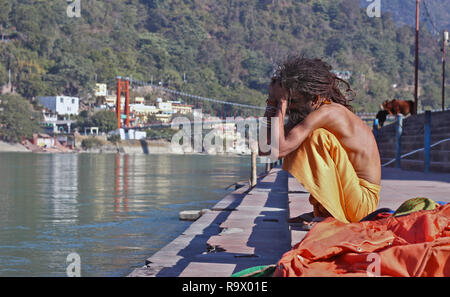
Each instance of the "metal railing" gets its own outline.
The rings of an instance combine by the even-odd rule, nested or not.
[[[395,153],[396,157],[386,163],[382,164],[382,168],[396,162],[396,168],[401,168],[401,159],[412,155],[419,152],[424,151],[424,172],[428,173],[430,169],[431,160],[430,156],[431,152],[431,148],[441,144],[445,142],[450,141],[450,138],[442,139],[435,143],[431,144],[431,121],[432,111],[425,111],[424,136],[424,147],[412,151],[405,154],[401,154],[402,146],[401,137],[403,133],[403,116],[398,114],[395,124]],[[374,120],[374,133],[376,137],[378,134],[378,127],[377,119]]]

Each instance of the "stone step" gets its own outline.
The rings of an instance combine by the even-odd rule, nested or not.
[[[403,139],[405,137],[413,137],[424,138],[424,129],[420,129],[422,130],[416,130],[409,132],[407,132],[403,131],[402,135]],[[435,129],[431,131],[431,135],[436,137],[444,135],[445,136],[450,134],[450,127],[442,127],[444,128]],[[392,134],[378,134],[377,139],[376,137],[377,142],[388,142],[395,138],[396,137],[395,133],[390,133]]]
[[[410,127],[403,127],[403,135],[414,135],[419,134],[423,135],[423,134],[425,130],[425,126],[421,125],[420,126]],[[431,127],[431,133],[434,134],[442,134],[449,133],[450,129],[450,125],[443,125],[439,123],[440,124],[435,127]],[[378,130],[378,138],[389,138],[393,136],[395,136],[395,129],[391,129],[393,130],[383,131]]]
[[[422,160],[414,160],[402,159],[401,162],[401,169],[403,170],[420,171],[424,171],[424,161]],[[430,167],[430,171],[433,172],[450,173],[450,162],[431,162]],[[383,164],[391,160],[393,158],[382,158],[381,164]],[[394,167],[396,166],[396,162],[392,162],[394,163],[384,167]]]
[[[404,119],[403,122],[404,126],[411,126],[420,125],[424,125],[425,121],[425,118],[423,117],[413,120],[414,119]],[[432,116],[431,120],[431,124],[434,125],[436,125],[436,123],[440,123],[440,122],[449,124],[450,122],[450,118],[440,118],[434,117]]]
[[[403,135],[401,139],[402,143],[402,144],[411,143],[422,143],[423,146],[424,140],[424,136],[425,135],[421,134],[419,135]],[[450,139],[450,132],[448,133],[444,133],[436,134],[432,133],[430,139],[432,144],[441,140],[446,139]],[[376,142],[379,144],[395,144],[395,137],[390,138],[380,139]]]
[[[431,116],[433,121],[433,119],[441,121],[446,120],[450,120],[450,112],[448,111],[444,111],[446,112],[432,112]],[[421,114],[404,117],[404,121],[407,122],[418,122],[422,121],[423,122],[425,118],[425,113],[419,113]]]
[[[424,170],[424,162],[419,160],[408,160],[402,159],[401,164],[401,168],[405,170],[409,170],[422,171]],[[430,171],[435,172],[450,173],[450,162],[431,162],[430,167]]]
[[[402,135],[424,135],[424,126],[418,126],[420,127],[416,127],[409,129],[404,129]],[[448,126],[431,127],[431,134],[437,135],[446,134],[450,133],[450,125]]]
[[[417,149],[425,147],[423,142],[407,143],[402,142],[402,151],[406,153]],[[395,143],[391,142],[393,143],[384,143],[378,144],[379,151],[382,152],[391,150],[395,150]],[[449,141],[442,143],[433,147],[432,150],[436,150],[449,151],[450,149],[450,141]],[[430,143],[433,144],[433,142]]]
[[[414,135],[402,135],[402,142],[409,142],[422,141],[426,138],[425,137],[422,132],[422,134]],[[450,130],[449,130],[445,133],[435,133],[431,132],[431,141],[435,141],[435,142],[443,139],[450,138]]]
[[[405,123],[404,121],[403,126],[403,132],[407,134],[417,133],[424,130],[424,122]],[[432,121],[431,126],[431,130],[436,132],[445,131],[445,129],[450,130],[450,120],[439,121],[437,120]],[[395,122],[394,124],[384,127],[383,128],[379,130],[379,135],[395,135]]]
[[[431,162],[450,162],[450,150],[433,150],[433,148],[430,152],[430,158]],[[420,151],[411,155],[404,158],[404,159],[415,160],[424,160],[424,151]],[[396,154],[395,150],[386,150],[379,154],[384,158],[395,158]],[[408,153],[405,151],[402,154]]]

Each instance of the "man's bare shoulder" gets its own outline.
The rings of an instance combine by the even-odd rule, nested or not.
[[[366,133],[367,125],[355,114],[346,107],[340,104],[334,102],[330,104],[325,104],[310,114],[305,120],[305,125],[311,127],[312,131],[319,128],[325,128],[334,134],[339,137],[349,137],[361,133],[362,128]]]
[[[333,126],[339,123],[346,122],[348,121],[350,116],[348,113],[352,113],[348,109],[341,105],[336,103],[332,103],[328,104],[325,104],[316,110],[312,112],[306,117],[305,122],[306,125],[311,125],[315,129],[322,128],[326,128],[329,126]]]

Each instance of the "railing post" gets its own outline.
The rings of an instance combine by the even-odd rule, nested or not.
[[[257,181],[257,172],[256,168],[257,152],[252,150],[251,155],[251,180],[250,178],[251,183],[251,187],[253,187],[256,185]]]
[[[396,129],[396,168],[401,168],[401,154],[402,150],[401,145],[401,141],[403,122],[403,117],[400,113],[398,116],[397,114]]]
[[[429,110],[425,112],[425,117],[424,138],[424,172],[428,174],[430,167],[430,150],[431,130],[431,110],[430,112]]]
[[[373,124],[373,132],[376,140],[377,138],[378,140],[378,129],[379,121],[378,119],[374,119]]]

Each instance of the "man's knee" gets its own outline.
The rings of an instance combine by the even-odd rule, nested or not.
[[[334,136],[332,133],[322,128],[320,128],[313,131],[304,142],[305,143],[301,144],[307,148],[320,151],[325,149],[328,150],[330,146],[331,140]]]

